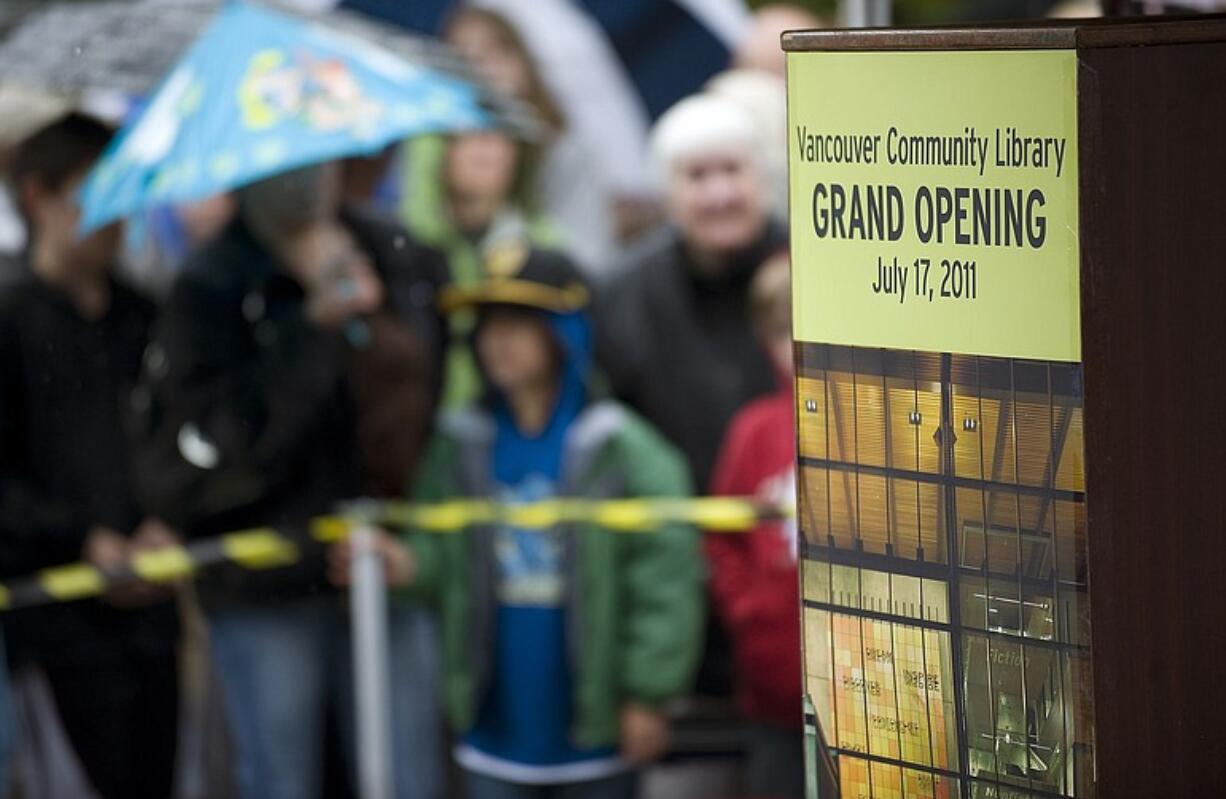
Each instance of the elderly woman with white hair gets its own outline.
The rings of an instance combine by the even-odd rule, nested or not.
[[[749,315],[749,288],[757,266],[786,244],[784,229],[772,218],[770,193],[757,125],[744,107],[725,97],[702,93],[679,102],[661,117],[651,135],[651,154],[662,188],[672,232],[668,240],[604,289],[597,312],[598,355],[615,394],[643,414],[684,453],[700,491],[708,487],[719,444],[731,417],[749,400],[775,390],[773,369],[755,338]],[[713,628],[697,685],[700,693],[726,695],[731,689],[731,670],[725,635]]]
[[[663,190],[672,233],[668,240],[605,288],[599,312],[600,357],[615,393],[638,409],[684,451],[699,487],[706,488],[724,429],[731,416],[748,400],[774,389],[773,371],[755,340],[748,314],[748,289],[756,267],[786,243],[783,227],[771,218],[769,189],[756,123],[741,105],[722,97],[702,93],[681,101],[662,116],[652,133],[651,154]]]

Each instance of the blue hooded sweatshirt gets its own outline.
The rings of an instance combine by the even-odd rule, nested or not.
[[[616,753],[611,749],[579,749],[570,742],[572,723],[572,678],[567,660],[564,543],[560,532],[506,528],[496,531],[495,544],[497,608],[493,676],[474,728],[463,739],[463,764],[499,778],[528,782],[570,782],[616,769]],[[542,311],[564,353],[560,389],[551,418],[538,436],[521,433],[503,397],[493,396],[493,414],[496,425],[492,470],[500,499],[509,502],[529,502],[557,496],[566,434],[587,403],[587,380],[592,354],[590,322],[583,313],[559,314]]]

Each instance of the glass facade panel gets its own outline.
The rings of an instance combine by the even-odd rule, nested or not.
[[[799,495],[798,512],[800,519],[800,527],[805,542],[812,546],[829,546],[830,527],[829,522],[830,507],[828,499],[829,477],[828,470],[820,467],[804,466],[798,470]]]
[[[894,545],[889,517],[890,504],[888,493],[888,481],[884,476],[863,473],[858,475],[856,483],[858,491],[857,506],[859,513],[859,528],[865,552],[881,554],[893,554]]]
[[[1092,797],[1093,741],[1079,367],[1069,365],[964,356],[800,345],[802,370],[798,385],[802,469],[800,515],[808,547],[803,565],[806,686],[838,766],[843,797]],[[826,399],[807,406],[807,395]]]
[[[828,416],[827,409],[824,376],[819,378],[809,377],[798,378],[796,387],[798,438],[800,447],[812,457],[826,458],[826,437]]]
[[[838,547],[846,549],[860,549],[857,505],[858,493],[857,476],[854,470],[840,469],[831,469],[829,487],[830,526],[832,535]]]
[[[859,373],[855,381],[855,403],[853,411],[857,433],[855,442],[856,462],[863,465],[882,467],[887,466],[887,421],[884,379],[878,370],[876,375]]]

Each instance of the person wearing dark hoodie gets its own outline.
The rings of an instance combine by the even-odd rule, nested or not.
[[[714,608],[729,632],[733,644],[736,692],[740,711],[751,724],[747,742],[746,795],[760,799],[800,799],[804,794],[802,747],[802,691],[798,545],[795,520],[766,521],[744,536],[710,532],[705,538]],[[716,464],[711,489],[713,495],[752,496],[773,504],[794,504],[796,493],[796,459],[792,373],[790,262],[786,253],[775,254],[761,266],[750,288],[755,329],[778,374],[777,391],[748,403],[732,420]]]
[[[648,533],[622,533],[584,521],[540,530],[480,524],[450,537],[410,530],[400,539],[383,537],[389,581],[434,598],[443,621],[446,661],[446,700],[469,799],[633,798],[638,768],[664,753],[668,741],[667,703],[687,694],[700,646],[702,607],[696,532],[674,523]],[[485,282],[443,293],[447,310],[476,307],[475,352],[488,391],[484,402],[444,416],[417,481],[416,500],[430,502],[467,497],[517,503],[554,498],[603,499],[689,495],[690,485],[682,459],[645,421],[619,403],[601,397],[589,379],[591,333],[586,313],[587,291],[573,266],[560,254],[521,247],[493,254]],[[332,578],[343,582],[347,573],[347,547],[334,551]]]
[[[144,363],[140,474],[147,500],[194,538],[269,525],[293,539],[301,556],[294,565],[259,572],[228,565],[203,577],[199,590],[210,628],[210,644],[235,744],[238,790],[242,799],[314,799],[320,795],[325,707],[336,708],[342,732],[353,729],[348,620],[342,600],[327,584],[323,550],[308,535],[310,519],[333,511],[339,501],[402,494],[428,437],[439,388],[443,326],[434,301],[446,275],[440,254],[416,244],[400,227],[341,205],[339,165],[331,162],[282,174],[238,190],[238,215],[220,235],[192,256],[173,287]],[[404,752],[395,762],[396,797],[434,799],[442,794],[432,619],[423,608],[401,607],[391,614],[391,668],[413,673],[391,692],[392,740]]]
[[[137,381],[155,315],[154,305],[115,277],[123,227],[117,224],[80,236],[78,190],[86,174],[111,140],[112,129],[89,117],[73,113],[32,135],[15,149],[9,175],[31,236],[20,279],[0,293],[0,577],[6,579],[84,559],[105,572],[120,570],[134,553],[175,544],[177,534],[139,498],[134,448],[124,432],[130,392]],[[177,743],[178,671],[178,621],[173,595],[164,589],[140,583],[110,591],[105,597],[5,614],[5,628],[18,663],[33,662],[44,672],[67,738],[93,790],[103,799],[163,799],[172,793]]]

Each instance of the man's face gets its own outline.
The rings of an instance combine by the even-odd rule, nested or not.
[[[341,197],[341,177],[339,163],[326,162],[279,174],[248,186],[241,190],[244,217],[264,232],[279,235],[292,235],[335,216],[339,210]]]
[[[25,207],[35,229],[34,234],[41,248],[64,265],[78,272],[96,274],[108,272],[117,260],[122,239],[122,223],[114,223],[94,231],[83,237],[79,236],[80,210],[78,195],[85,173],[83,172],[71,178],[57,189],[51,189],[33,179],[25,194]]]
[[[491,385],[505,394],[528,387],[539,386],[555,378],[554,351],[551,332],[545,320],[537,313],[518,309],[495,307],[482,312],[476,339],[476,353]]]
[[[759,236],[766,221],[767,205],[765,182],[758,164],[744,146],[730,146],[679,158],[671,165],[667,200],[670,219],[680,230],[682,237],[690,248],[699,254],[718,257],[748,247]]]

